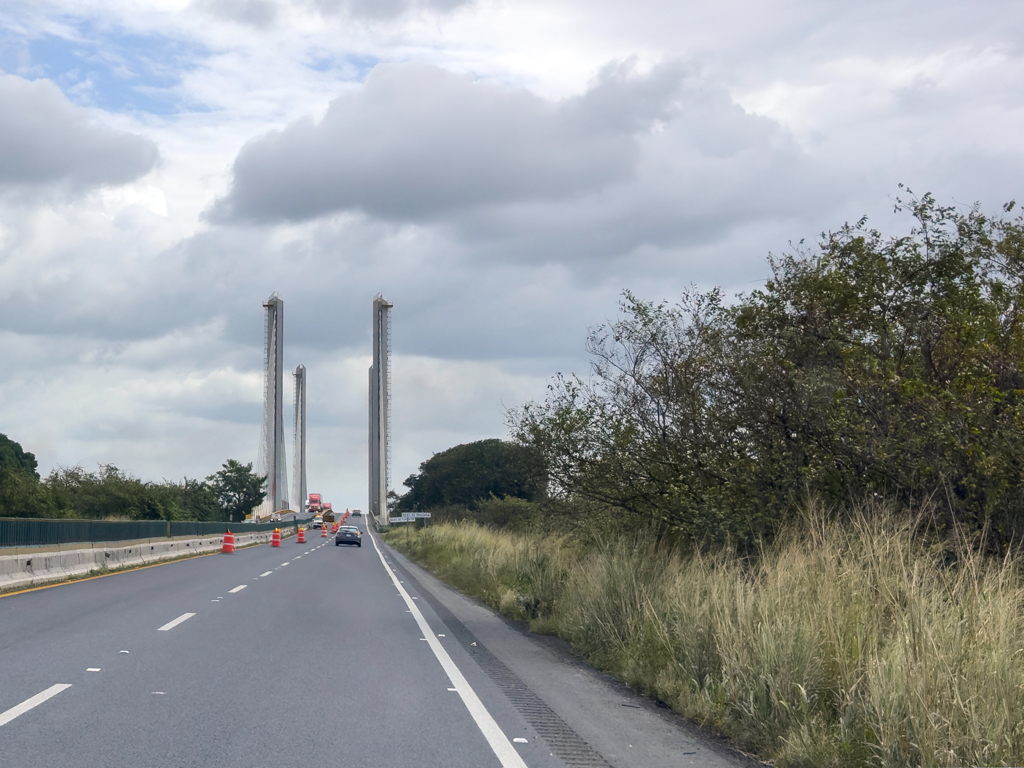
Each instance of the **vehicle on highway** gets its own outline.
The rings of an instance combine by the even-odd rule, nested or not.
[[[362,513],[360,509],[353,509],[350,516],[354,517],[358,516],[362,516]]]
[[[307,507],[307,511],[316,514],[321,511],[322,499],[321,494],[315,493],[310,493],[308,497]]]
[[[335,545],[339,546],[342,544],[354,544],[361,547],[361,532],[357,526],[341,526],[335,538]]]
[[[313,517],[312,527],[317,530],[323,526],[323,520],[322,515],[318,514]]]

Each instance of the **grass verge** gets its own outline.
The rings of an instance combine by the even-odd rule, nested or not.
[[[567,538],[492,531],[469,523],[389,531],[386,540],[449,583],[511,617],[528,620],[534,630],[559,635],[592,664],[668,704],[684,716],[729,738],[739,747],[781,766],[975,766],[1024,764],[1024,578],[1013,560],[993,560],[964,545],[953,561],[929,549],[915,522],[888,513],[837,524],[812,517],[804,530],[782,537],[752,563],[724,553],[711,556],[664,547],[640,533],[585,546]]]

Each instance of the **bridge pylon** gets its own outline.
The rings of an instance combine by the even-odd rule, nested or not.
[[[372,364],[369,370],[369,511],[381,525],[387,525],[390,519],[389,512],[388,491],[390,487],[391,411],[391,310],[393,306],[379,293],[373,300],[373,337]]]

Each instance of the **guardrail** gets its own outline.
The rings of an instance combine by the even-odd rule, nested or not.
[[[190,555],[212,554],[221,550],[223,538],[218,532],[200,537],[188,537],[136,539],[110,542],[74,542],[59,544],[15,546],[0,549],[0,593],[62,581],[70,578],[153,564]],[[272,535],[269,530],[253,531],[254,526],[234,526],[236,535],[236,548],[270,542]],[[295,523],[279,523],[283,539],[295,533]]]
[[[234,533],[246,533],[266,531],[289,524],[280,522],[248,523],[177,521],[108,521],[77,519],[0,518],[0,548],[11,547],[42,546],[75,543],[126,541],[137,539],[167,538],[192,536],[199,537],[223,534],[230,528]]]

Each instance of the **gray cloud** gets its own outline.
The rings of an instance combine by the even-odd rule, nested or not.
[[[272,0],[195,0],[193,6],[200,10],[222,19],[262,29],[270,27],[278,17],[278,5]]]
[[[143,137],[115,130],[91,122],[85,111],[69,102],[55,84],[46,80],[27,81],[18,76],[0,76],[0,186],[13,187],[38,186],[57,183],[79,188],[127,183],[147,173],[158,160],[156,144]]]
[[[382,65],[375,68],[362,89],[335,99],[319,124],[307,118],[247,143],[235,160],[233,186],[228,196],[216,203],[209,214],[213,221],[248,221],[303,220],[343,210],[359,209],[379,218],[423,221],[456,209],[486,204],[564,198],[631,178],[640,155],[637,133],[670,116],[685,73],[677,66],[664,66],[645,76],[634,76],[628,64],[606,68],[593,86],[581,96],[554,103],[523,90],[512,91],[426,65]]]
[[[476,0],[311,0],[311,5],[326,15],[343,15],[359,18],[378,20],[394,18],[410,12],[421,11],[444,14],[449,13],[458,8],[473,4]]]

